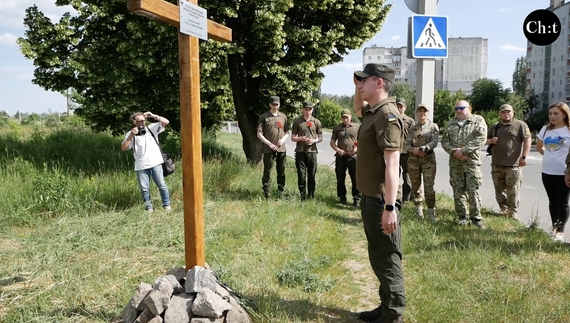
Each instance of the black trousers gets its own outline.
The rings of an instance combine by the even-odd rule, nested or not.
[[[315,176],[317,169],[317,152],[295,152],[295,163],[297,171],[298,177],[298,186],[302,199],[307,197],[313,198],[316,186]]]
[[[271,171],[273,167],[273,162],[276,161],[277,178],[278,190],[282,192],[285,186],[285,168],[286,152],[274,152],[270,153],[264,153],[263,156],[264,172],[263,170],[262,184],[264,192],[267,193],[269,192],[271,176]]]
[[[356,159],[354,156],[348,157],[337,156],[335,162],[335,169],[337,184],[337,195],[339,199],[346,201],[346,196],[347,192],[345,182],[347,169],[352,184],[352,188],[351,192],[354,199],[360,199],[360,194],[356,185]]]
[[[564,179],[564,175],[551,175],[542,173],[542,181],[549,199],[549,211],[551,218],[553,227],[558,232],[564,232],[565,227],[569,217],[569,207],[568,203],[570,195],[570,188],[566,186]]]

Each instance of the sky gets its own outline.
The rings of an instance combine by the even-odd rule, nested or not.
[[[522,27],[525,17],[534,10],[547,8],[550,4],[549,0],[440,0],[437,7],[437,15],[448,16],[448,37],[482,37],[488,39],[488,52],[489,60],[487,77],[501,80],[505,88],[510,87],[516,59],[526,54],[526,41]],[[55,22],[66,12],[73,12],[72,7],[55,7],[55,0],[0,0],[0,110],[4,110],[13,116],[17,111],[38,113],[49,112],[66,112],[66,98],[61,94],[48,91],[32,83],[34,68],[33,61],[26,59],[21,53],[16,41],[18,37],[23,37],[25,32],[23,21],[26,8],[36,4],[43,13]],[[354,87],[351,74],[356,70],[362,69],[364,48],[374,45],[381,47],[401,47],[407,45],[407,19],[415,14],[408,9],[403,0],[387,0],[386,3],[391,3],[392,7],[380,31],[360,48],[349,52],[342,62],[322,68],[325,78],[322,85],[322,93],[341,95],[354,95]]]

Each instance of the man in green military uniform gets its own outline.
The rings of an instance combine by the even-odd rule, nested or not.
[[[293,122],[292,131],[292,141],[297,143],[295,151],[295,164],[297,169],[298,179],[298,186],[301,198],[303,201],[307,198],[314,198],[316,186],[317,156],[318,150],[316,144],[322,142],[322,126],[320,121],[312,116],[313,110],[313,104],[309,102],[304,102],[302,109],[302,116],[298,118]]]
[[[405,141],[408,137],[409,129],[415,124],[415,120],[411,118],[406,115],[407,101],[403,98],[397,98],[396,101],[397,107],[402,117],[404,124],[404,140],[402,148],[400,152],[400,168],[402,180],[402,184],[400,185],[399,189],[402,195],[401,200],[402,204],[403,204],[411,199],[411,193],[412,191],[411,182],[408,170],[408,153],[405,146]]]
[[[377,64],[367,64],[362,72],[354,72],[354,82],[357,88],[355,92],[354,103],[355,111],[362,119],[358,138],[357,179],[358,190],[363,194],[360,204],[364,228],[368,243],[368,253],[372,268],[380,282],[379,293],[381,303],[379,307],[373,310],[360,313],[359,318],[367,322],[396,323],[403,322],[402,317],[406,304],[402,259],[401,236],[401,219],[398,208],[395,206],[399,181],[399,158],[403,137],[403,122],[394,98],[388,96],[394,81],[395,71],[388,66]]]
[[[335,170],[337,182],[337,194],[340,204],[347,204],[345,179],[347,170],[352,183],[352,189],[353,205],[357,206],[360,199],[360,194],[357,188],[356,181],[356,163],[357,141],[359,125],[352,123],[352,115],[349,109],[344,109],[341,113],[342,122],[333,128],[330,143],[331,148],[335,151]]]
[[[454,107],[456,118],[447,122],[442,139],[442,147],[449,155],[450,181],[453,191],[455,210],[459,218],[458,225],[468,225],[468,215],[472,222],[478,227],[484,229],[484,227],[480,210],[481,205],[479,189],[482,184],[482,175],[480,169],[482,163],[480,155],[481,148],[486,143],[487,130],[487,126],[482,116],[471,114],[471,108],[468,102],[464,100],[459,100]]]
[[[262,186],[265,198],[269,198],[271,173],[273,166],[273,161],[276,161],[277,178],[278,190],[281,194],[284,190],[286,180],[285,173],[286,147],[285,142],[289,135],[289,125],[286,115],[278,111],[280,106],[280,98],[277,96],[270,96],[269,101],[270,110],[259,117],[257,129],[257,136],[263,144],[263,160],[264,168],[262,180]]]
[[[514,110],[512,106],[508,104],[503,104],[500,108],[500,121],[494,125],[490,127],[487,137],[487,145],[492,145],[492,176],[495,192],[497,202],[503,215],[517,219],[518,217],[518,208],[520,197],[519,193],[522,182],[522,169],[526,164],[526,157],[529,154],[531,146],[531,134],[528,125],[524,122],[514,118]]]
[[[425,193],[425,201],[428,208],[428,216],[432,222],[436,222],[435,207],[436,199],[435,186],[436,166],[436,157],[433,150],[438,146],[439,136],[439,126],[428,119],[429,110],[426,104],[419,104],[416,110],[416,115],[418,122],[410,128],[406,142],[406,150],[410,155],[408,159],[408,167],[412,190],[412,196],[416,209],[416,214],[419,218],[423,218],[422,179]]]

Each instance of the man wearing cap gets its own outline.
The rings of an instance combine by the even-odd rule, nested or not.
[[[354,105],[357,114],[362,116],[358,139],[358,153],[356,173],[358,189],[362,196],[360,205],[365,234],[367,238],[369,259],[373,270],[380,282],[379,293],[381,303],[379,307],[359,314],[360,319],[369,322],[396,323],[401,322],[406,303],[402,262],[401,231],[401,217],[396,202],[399,179],[399,158],[403,137],[403,122],[395,101],[395,97],[388,97],[393,84],[395,72],[392,68],[379,64],[367,64],[363,71],[354,72],[353,80],[356,86]]]
[[[344,108],[341,113],[342,122],[333,128],[330,145],[335,152],[335,170],[337,182],[337,194],[340,204],[347,204],[345,179],[347,169],[352,183],[352,189],[353,205],[357,206],[360,200],[360,194],[357,188],[356,181],[356,164],[357,142],[359,124],[352,124],[352,116],[350,110]]]
[[[454,107],[456,118],[449,121],[446,125],[442,138],[442,147],[449,155],[450,183],[452,187],[454,200],[455,210],[459,218],[458,225],[468,225],[468,215],[473,224],[482,229],[484,229],[481,213],[481,202],[479,193],[479,189],[482,184],[482,176],[480,168],[482,164],[480,154],[481,148],[485,143],[487,135],[487,126],[483,117],[472,114],[470,105],[466,100],[461,100],[456,103]]]
[[[401,175],[403,182],[400,189],[402,193],[402,204],[410,200],[412,190],[410,177],[408,171],[408,154],[405,147],[405,141],[407,138],[409,130],[415,123],[414,119],[409,117],[406,115],[407,103],[404,98],[397,98],[396,103],[399,111],[402,117],[404,124],[404,140],[402,148],[400,152],[400,161]]]
[[[437,222],[435,213],[436,195],[434,185],[436,173],[436,156],[433,151],[437,147],[439,138],[439,130],[438,125],[432,122],[428,117],[429,111],[427,105],[422,103],[417,106],[416,113],[418,123],[414,124],[409,130],[408,136],[406,140],[406,150],[409,154],[408,163],[408,167],[412,190],[412,199],[416,208],[416,214],[418,218],[423,219],[423,201],[421,184],[423,178],[423,186],[425,193],[425,200],[428,210],[428,216],[432,222]]]
[[[298,179],[298,186],[300,193],[301,200],[303,201],[307,198],[314,198],[316,183],[315,179],[317,168],[317,156],[318,150],[316,144],[322,142],[322,126],[320,121],[312,116],[313,110],[313,104],[309,102],[304,102],[302,108],[302,116],[293,121],[291,141],[296,142],[295,157],[295,164],[297,169]]]
[[[257,129],[257,136],[263,144],[263,160],[264,168],[262,180],[262,186],[265,198],[269,198],[271,173],[273,166],[273,161],[277,162],[276,163],[278,191],[283,194],[286,179],[285,174],[286,147],[285,142],[289,135],[289,124],[286,115],[278,111],[280,106],[280,98],[277,96],[271,96],[269,99],[269,111],[260,116]]]
[[[499,109],[499,122],[490,127],[487,136],[487,145],[492,145],[491,151],[492,157],[492,177],[495,190],[496,200],[503,215],[508,217],[517,218],[518,207],[520,199],[519,193],[522,182],[522,169],[526,164],[526,157],[529,154],[531,146],[531,134],[528,125],[524,122],[514,118],[514,110],[512,106],[508,104],[503,104]]]

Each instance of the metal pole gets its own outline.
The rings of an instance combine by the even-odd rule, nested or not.
[[[417,58],[417,75],[416,98],[416,106],[421,103],[427,104],[430,109],[430,112],[427,117],[433,122],[434,109],[435,79],[435,59],[431,58]],[[418,14],[427,15],[437,15],[437,0],[419,0],[419,10]],[[412,44],[413,47],[416,44]]]

